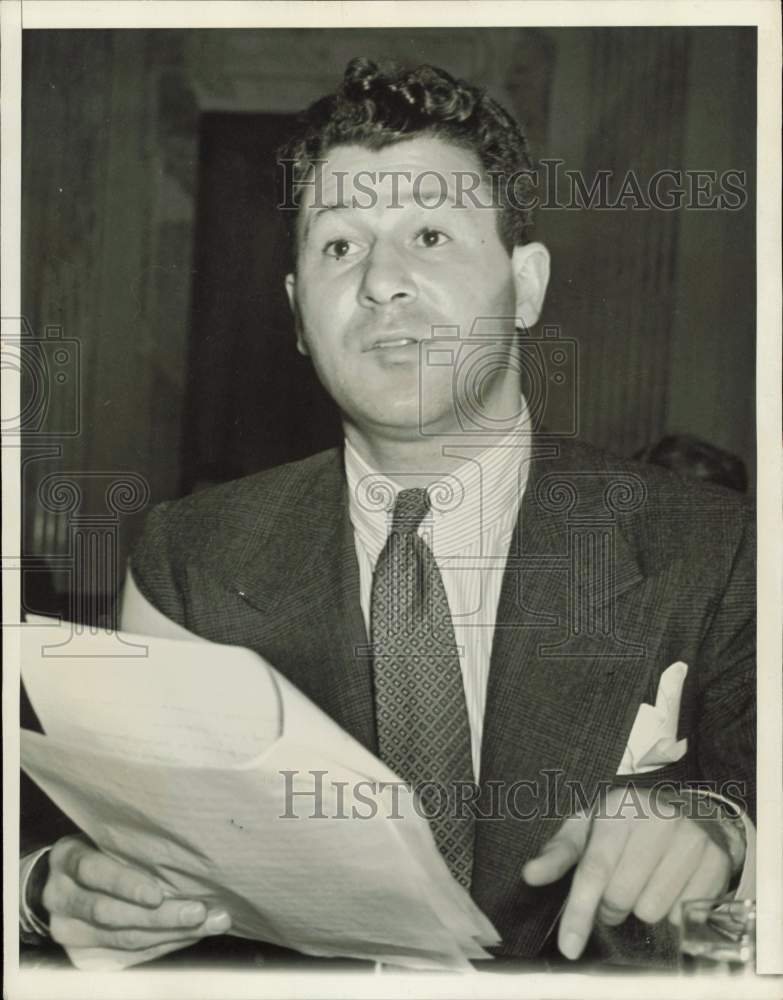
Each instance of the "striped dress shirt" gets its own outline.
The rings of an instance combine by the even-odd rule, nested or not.
[[[440,569],[451,613],[464,686],[470,730],[474,775],[478,781],[487,684],[498,603],[508,552],[527,478],[530,450],[527,410],[523,410],[519,424],[490,448],[476,449],[472,456],[469,443],[451,449],[464,460],[453,472],[440,478],[428,486],[431,508],[417,532],[430,548]],[[362,611],[369,636],[371,595],[374,567],[390,532],[393,507],[398,492],[406,488],[404,472],[392,478],[372,468],[346,440],[345,464],[349,495],[349,514],[353,526],[360,577],[360,597]]]

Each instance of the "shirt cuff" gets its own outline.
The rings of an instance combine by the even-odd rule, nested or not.
[[[697,794],[719,802],[728,807],[733,818],[722,819],[722,823],[729,827],[741,823],[743,830],[740,836],[744,837],[744,859],[741,865],[740,876],[733,895],[736,900],[755,899],[756,893],[756,829],[753,823],[744,811],[733,801],[715,792],[705,789],[693,789]]]
[[[35,913],[29,904],[28,891],[35,866],[52,848],[47,846],[23,857],[20,862],[19,881],[19,913],[20,933],[22,940],[26,943],[39,943],[42,939],[47,941],[50,937],[49,929]]]

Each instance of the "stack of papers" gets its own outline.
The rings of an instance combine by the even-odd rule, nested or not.
[[[210,643],[193,636],[183,640],[114,633],[79,633],[73,625],[35,618],[22,627],[22,678],[46,735],[22,731],[21,765],[49,796],[105,853],[154,874],[171,897],[200,900],[231,913],[232,934],[292,948],[310,955],[355,957],[417,969],[469,969],[469,959],[490,957],[483,948],[499,942],[493,926],[448,871],[425,820],[415,812],[412,797],[393,772],[345,732],[261,657],[247,649]],[[117,954],[99,949],[74,949],[70,956],[82,969],[118,965]],[[168,945],[127,956],[124,965],[147,960],[177,946]]]

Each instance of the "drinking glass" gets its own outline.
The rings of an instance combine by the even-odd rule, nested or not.
[[[693,900],[683,905],[680,935],[680,948],[683,958],[683,968],[688,971],[718,974],[753,974],[755,965],[756,901],[720,898],[707,900]]]

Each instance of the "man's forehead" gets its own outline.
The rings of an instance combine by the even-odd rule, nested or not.
[[[436,198],[446,192],[451,192],[475,178],[473,186],[481,181],[482,172],[478,157],[470,150],[431,136],[402,140],[375,150],[358,144],[335,146],[313,167],[302,190],[301,208],[319,211],[327,206],[351,203],[352,199],[370,190],[379,195],[383,192],[403,203],[415,196]]]

